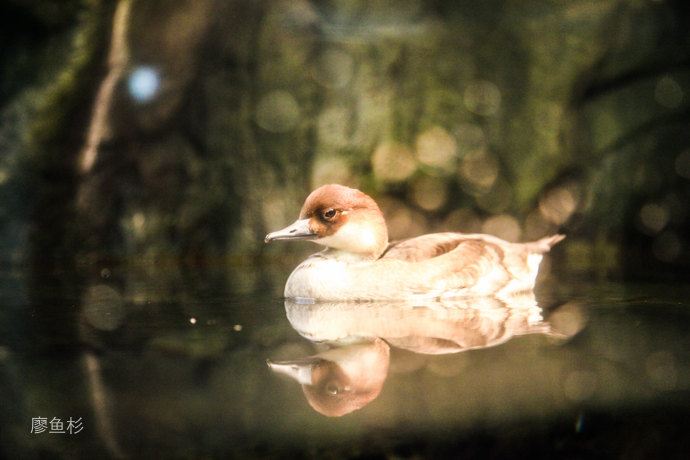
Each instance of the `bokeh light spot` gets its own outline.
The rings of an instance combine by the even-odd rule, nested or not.
[[[333,106],[322,111],[318,118],[318,131],[319,141],[326,146],[333,147],[344,147],[348,145],[349,141],[348,126],[349,128],[349,114],[346,108],[339,106]]]
[[[490,234],[511,242],[516,242],[520,240],[522,231],[519,222],[513,217],[506,214],[502,214],[500,215],[492,216],[485,221],[482,226],[482,232]]]
[[[409,178],[417,169],[417,165],[414,157],[410,149],[403,145],[395,143],[382,143],[376,149],[372,157],[372,166],[374,174],[377,178],[385,182],[401,182]]]
[[[535,240],[553,232],[553,225],[544,218],[540,211],[536,210],[532,210],[526,217],[524,223],[524,236],[526,240]]]
[[[298,103],[294,97],[287,91],[273,91],[263,96],[257,105],[256,114],[256,122],[262,128],[270,132],[281,133],[287,132],[293,129],[299,121],[300,115],[300,108]]]
[[[414,202],[421,208],[428,211],[435,211],[442,207],[447,202],[447,188],[445,183],[439,179],[427,176],[421,177],[412,184],[412,197]]]
[[[125,315],[124,301],[121,294],[115,289],[107,285],[99,284],[88,288],[83,298],[82,311],[84,318],[88,324],[97,329],[107,331],[111,331],[116,329],[121,325]]]
[[[385,216],[388,225],[389,233],[389,239],[393,240],[415,236],[426,233],[427,229],[426,219],[422,213],[409,208],[406,204],[401,201],[389,198],[384,198],[377,200],[379,205]]]
[[[498,176],[499,170],[499,166],[497,160],[490,153],[478,150],[464,156],[460,164],[459,170],[459,174],[464,183],[468,192],[477,194],[486,193],[494,184]]]
[[[673,77],[666,76],[659,79],[656,85],[654,93],[655,100],[664,107],[671,109],[677,108],[682,104],[684,95],[681,87]]]
[[[459,231],[467,233],[477,233],[481,232],[482,224],[481,220],[477,214],[470,208],[460,208],[449,213],[439,227],[439,231]]]
[[[645,232],[652,235],[656,234],[665,228],[669,220],[669,214],[666,208],[656,203],[647,203],[640,209],[639,218]]]
[[[581,304],[574,302],[569,302],[560,306],[549,316],[548,321],[551,326],[551,331],[563,336],[563,338],[571,338],[581,331],[584,327],[586,322],[586,318]]]
[[[129,93],[134,100],[141,103],[147,102],[153,99],[159,91],[160,85],[160,77],[159,73],[155,68],[147,66],[140,66],[130,73],[127,82]]]
[[[320,156],[316,158],[312,171],[312,181],[311,179],[312,189],[324,184],[335,183],[347,184],[356,188],[357,185],[354,180],[349,164],[344,158],[332,156]]]
[[[546,220],[554,224],[559,225],[567,221],[572,215],[578,206],[579,198],[579,192],[575,186],[559,186],[546,193],[539,201],[539,209]]]
[[[145,215],[141,212],[136,212],[131,216],[132,229],[136,237],[142,237],[144,234],[146,219]]]
[[[450,173],[455,166],[457,155],[457,144],[453,136],[444,129],[438,126],[434,126],[420,134],[417,138],[416,143],[416,152],[418,160],[422,163],[429,166],[437,168]]]

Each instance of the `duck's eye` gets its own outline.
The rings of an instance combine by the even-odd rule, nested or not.
[[[330,220],[334,218],[336,216],[337,212],[335,209],[331,208],[328,209],[324,211],[323,211],[322,215],[325,220]]]
[[[334,396],[338,394],[340,390],[336,384],[331,382],[326,385],[325,389],[327,393]]]

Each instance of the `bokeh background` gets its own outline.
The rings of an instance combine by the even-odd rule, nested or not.
[[[9,0],[1,8],[3,42],[0,60],[0,244],[3,261],[39,264],[91,263],[104,257],[195,263],[232,259],[240,262],[291,250],[286,246],[264,249],[261,236],[293,220],[304,197],[314,186],[333,181],[364,189],[380,201],[395,239],[433,230],[483,231],[516,241],[533,239],[558,230],[569,235],[560,267],[607,276],[655,276],[688,273],[690,221],[690,37],[687,26],[690,7],[684,0],[460,1],[189,1]]]
[[[533,457],[618,455],[628,458],[651,458],[664,448],[682,458],[688,453],[687,284],[690,262],[690,3],[685,0],[284,0],[3,0],[0,6],[0,448],[8,457],[43,458],[170,456],[194,458],[280,456],[281,444],[319,459],[325,445],[355,457],[378,445],[383,456],[424,452],[429,456],[510,457],[520,450]],[[489,232],[513,241],[532,240],[557,231],[568,234],[541,266],[538,299],[546,314],[569,306],[590,315],[586,330],[560,349],[534,338],[432,362],[414,356],[373,405],[337,423],[311,412],[300,391],[271,375],[264,360],[305,356],[314,350],[287,323],[281,296],[287,273],[316,247],[307,243],[263,245],[263,235],[293,222],[308,191],[330,181],[360,188],[379,201],[394,239],[435,231]],[[88,431],[77,443],[68,437],[28,435],[28,421],[37,416],[84,416]],[[437,441],[441,450],[419,450]]]

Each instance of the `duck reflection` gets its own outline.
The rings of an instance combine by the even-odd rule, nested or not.
[[[301,385],[308,402],[318,412],[327,416],[341,416],[363,407],[378,396],[388,373],[391,346],[421,354],[446,354],[490,347],[503,343],[516,336],[531,334],[543,334],[561,337],[565,335],[552,329],[550,323],[543,320],[541,309],[531,291],[500,300],[486,297],[422,303],[358,302],[334,302],[298,303],[292,300],[285,300],[286,315],[293,328],[306,339],[326,346],[327,350],[311,356],[282,361],[267,361],[273,371],[289,376]]]
[[[308,402],[317,412],[329,416],[341,416],[363,407],[379,395],[388,372],[390,349],[388,344],[379,338],[373,338],[345,344],[334,343],[332,348],[326,351],[309,357],[286,361],[274,362],[268,361],[269,367],[274,371],[288,375],[300,383]]]

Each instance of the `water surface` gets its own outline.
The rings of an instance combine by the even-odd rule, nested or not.
[[[90,282],[60,273],[28,277],[20,270],[5,270],[2,275],[3,310],[0,316],[0,390],[2,452],[9,458],[55,457],[170,458],[269,457],[296,454],[308,457],[355,457],[364,455],[436,457],[440,455],[547,456],[647,457],[661,453],[680,455],[687,450],[690,385],[689,286],[676,283],[643,285],[550,278],[540,284],[535,297],[529,295],[512,304],[492,300],[439,304],[293,304],[280,298],[280,282],[263,282],[212,270],[175,278],[174,284],[161,281],[165,267],[158,267],[158,275],[105,270]],[[301,363],[309,356],[345,379],[327,379],[314,392],[266,363]],[[32,422],[41,417],[54,422],[82,419],[80,433],[32,433]],[[332,397],[342,398],[344,389],[359,393],[340,408]]]

